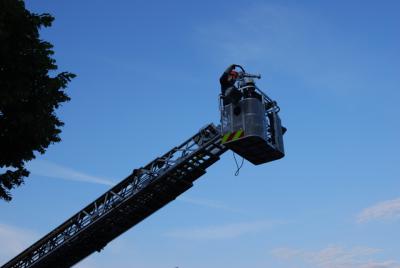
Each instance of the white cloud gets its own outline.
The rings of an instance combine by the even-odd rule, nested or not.
[[[275,225],[280,223],[275,221],[255,221],[253,222],[246,222],[229,224],[218,226],[201,227],[185,229],[171,231],[166,234],[167,236],[177,238],[193,240],[203,240],[226,239],[230,239],[234,238],[248,234],[261,232],[271,228]]]
[[[218,201],[205,199],[197,199],[185,197],[181,197],[181,196],[177,198],[177,200],[182,202],[199,206],[215,209],[219,210],[223,210],[229,212],[239,213],[243,213],[243,211],[228,206]]]
[[[0,247],[1,245],[0,254],[0,265],[10,260],[29,246],[38,238],[38,235],[32,231],[16,227],[1,223],[0,224]]]
[[[105,178],[94,176],[62,166],[48,161],[40,160],[35,160],[28,163],[28,170],[30,170],[32,174],[53,178],[75,181],[91,183],[100,184],[110,186],[116,185],[113,181],[107,178]]]
[[[304,267],[323,268],[400,268],[400,263],[393,260],[383,260],[383,261],[372,258],[383,250],[366,247],[356,247],[348,249],[337,246],[330,246],[323,249],[315,251],[287,248],[278,248],[271,251],[272,255],[284,261],[292,261],[298,265],[298,267],[303,267],[298,263],[305,263]]]
[[[376,204],[370,207],[366,208],[357,215],[357,220],[360,224],[361,223],[373,220],[386,219],[399,219],[400,217],[400,198],[396,199],[395,199],[382,202]]]

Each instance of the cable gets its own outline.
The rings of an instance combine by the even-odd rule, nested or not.
[[[238,176],[241,168],[242,168],[242,167],[244,163],[244,159],[242,156],[242,161],[240,165],[240,167],[238,163],[234,152],[233,153],[232,151],[233,155],[237,169],[234,174],[236,176]]]
[[[236,64],[233,66],[240,68],[243,72],[244,74],[245,72],[244,68],[240,65],[236,65]]]

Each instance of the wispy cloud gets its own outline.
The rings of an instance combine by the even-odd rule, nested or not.
[[[239,10],[233,18],[210,21],[210,24],[200,26],[196,32],[199,45],[203,46],[204,51],[209,55],[214,52],[213,57],[219,65],[222,61],[226,64],[234,62],[249,66],[262,72],[267,68],[291,75],[306,83],[310,88],[337,93],[347,92],[365,86],[365,67],[361,63],[365,57],[359,50],[359,44],[351,43],[350,39],[341,32],[342,36],[337,32],[328,19],[323,17],[316,13],[301,8],[269,3],[253,3]]]
[[[379,249],[366,247],[357,247],[348,249],[337,246],[328,246],[330,247],[315,251],[310,251],[298,249],[286,248],[278,248],[271,251],[272,255],[282,260],[288,261],[292,261],[297,264],[298,267],[301,267],[300,263],[305,263],[305,267],[326,268],[400,268],[400,263],[393,260],[379,260],[372,258],[379,253],[383,251]]]
[[[166,233],[166,236],[183,239],[196,240],[203,240],[226,239],[230,239],[249,234],[256,233],[270,229],[281,222],[275,221],[255,221],[253,222],[246,222],[229,224],[217,226],[200,227],[184,229],[176,230]]]
[[[112,186],[116,183],[109,179],[91,175],[62,166],[48,161],[40,160],[34,160],[28,164],[28,168],[32,173],[36,175],[67,180],[99,184]]]
[[[369,222],[367,221],[375,220],[384,219],[382,220],[396,219],[400,219],[400,198],[397,199],[389,200],[378,203],[361,211],[357,216],[357,221],[360,223]]]
[[[238,213],[244,213],[244,211],[226,205],[218,201],[205,199],[197,199],[185,197],[178,197],[177,200],[186,203],[195,205],[209,208],[214,209],[221,210],[229,212]]]
[[[16,227],[1,223],[0,224],[0,265],[8,261],[14,257],[31,244],[38,238],[38,235],[32,231]]]
[[[240,10],[233,18],[212,21],[212,27],[209,25],[203,25],[198,28],[199,41],[203,44],[212,46],[215,53],[219,55],[217,59],[236,60],[244,64],[260,61],[260,59],[267,59],[271,62],[290,58],[283,53],[288,52],[293,55],[295,53],[289,49],[298,48],[304,41],[304,36],[307,25],[307,20],[302,11],[292,9],[282,6],[271,4],[261,4],[257,3],[248,5]],[[293,41],[297,41],[295,48],[293,45]],[[234,24],[236,27],[229,27]]]

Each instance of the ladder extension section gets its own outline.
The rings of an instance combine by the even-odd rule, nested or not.
[[[219,156],[227,150],[221,143],[220,129],[210,124],[179,146],[174,148],[167,153],[151,162],[143,168],[134,170],[132,174],[116,185],[93,202],[3,266],[1,268],[17,268],[70,267],[94,252],[102,249],[112,240],[153,213],[173,200],[192,186],[194,180],[206,173],[206,169],[214,163],[219,160]]]

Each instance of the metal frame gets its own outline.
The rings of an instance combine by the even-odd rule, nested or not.
[[[219,156],[227,150],[220,142],[221,135],[218,127],[210,124],[179,146],[174,148],[162,156],[157,158],[145,166],[134,170],[132,174],[106,192],[93,202],[3,266],[2,268],[70,267],[95,251],[99,251],[110,241],[144,219],[188,189],[192,186],[192,182],[204,174],[207,167],[219,160]]]

